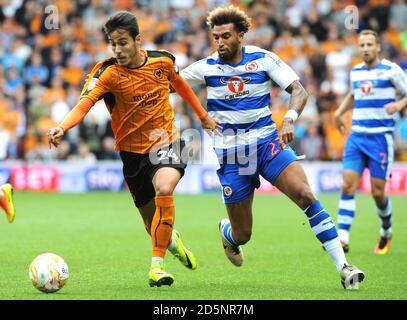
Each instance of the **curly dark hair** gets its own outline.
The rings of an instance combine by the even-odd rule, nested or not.
[[[246,13],[237,7],[233,6],[234,5],[230,5],[225,7],[218,7],[212,10],[209,14],[207,18],[207,23],[212,30],[216,26],[233,23],[234,27],[236,31],[247,33],[251,26],[251,18],[248,17]]]

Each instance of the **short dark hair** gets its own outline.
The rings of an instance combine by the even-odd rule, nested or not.
[[[249,29],[251,25],[251,19],[247,16],[245,12],[236,7],[231,5],[224,7],[218,7],[212,10],[209,14],[207,18],[207,23],[212,30],[216,26],[233,23],[235,30],[246,33]]]
[[[120,11],[109,17],[108,21],[104,25],[103,29],[107,37],[111,32],[112,32],[118,29],[123,29],[128,31],[134,39],[139,33],[139,28],[136,16],[128,11]]]
[[[375,37],[376,41],[376,43],[380,43],[380,39],[379,34],[375,31],[370,29],[366,29],[362,31],[359,34],[359,36],[366,35],[373,35]]]

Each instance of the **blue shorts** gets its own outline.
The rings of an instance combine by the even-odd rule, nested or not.
[[[294,151],[287,145],[283,151],[278,141],[278,136],[276,132],[272,136],[262,140],[256,146],[252,147],[246,146],[245,152],[236,152],[223,158],[220,169],[216,170],[222,186],[222,191],[224,203],[233,203],[241,201],[249,197],[260,184],[259,174],[261,175],[268,181],[273,184],[284,169],[292,162],[298,160]]]
[[[343,159],[343,166],[344,170],[352,170],[360,174],[362,174],[365,167],[369,169],[371,177],[378,178],[386,180],[389,176],[391,167],[394,157],[394,147],[392,134],[388,133],[378,134],[364,134],[352,132],[347,141],[345,147]]]

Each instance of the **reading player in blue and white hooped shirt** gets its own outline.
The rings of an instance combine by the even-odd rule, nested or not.
[[[259,185],[259,175],[261,175],[297,204],[307,215],[313,231],[324,246],[340,272],[342,284],[347,288],[363,280],[364,276],[363,272],[357,268],[348,264],[338,238],[336,228],[330,216],[316,198],[311,190],[304,172],[294,152],[287,145],[294,137],[294,122],[303,109],[308,96],[295,72],[275,54],[254,46],[242,46],[244,36],[250,27],[250,20],[244,12],[233,6],[215,8],[206,18],[218,51],[211,56],[197,62],[184,69],[181,73],[191,86],[205,85],[207,89],[207,110],[211,117],[223,127],[223,137],[214,137],[214,147],[220,161],[220,168],[217,172],[223,189],[223,197],[229,218],[220,221],[219,227],[226,255],[234,265],[241,266],[243,262],[243,253],[240,246],[250,241],[252,229],[252,206],[254,191]],[[270,113],[270,88],[272,80],[291,94],[288,110],[279,133],[276,129]],[[254,162],[242,163],[241,154],[246,155],[249,159],[256,158],[254,170],[241,170]]]
[[[359,49],[363,62],[353,68],[350,74],[352,90],[346,97],[335,113],[336,122],[339,129],[344,130],[342,115],[348,110],[353,109],[352,122],[352,131],[346,143],[343,160],[343,183],[339,205],[338,218],[339,236],[344,248],[345,252],[349,250],[349,233],[354,218],[356,206],[354,196],[364,169],[368,167],[371,177],[371,188],[376,207],[376,211],[381,221],[380,238],[374,250],[375,254],[386,254],[389,250],[392,233],[392,209],[390,199],[385,194],[385,184],[389,176],[394,153],[393,136],[395,121],[395,114],[407,106],[407,77],[403,70],[396,64],[384,59],[379,58],[380,46],[379,35],[373,30],[364,30],[359,35]],[[396,102],[396,92],[405,97]]]

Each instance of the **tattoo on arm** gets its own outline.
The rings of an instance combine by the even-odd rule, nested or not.
[[[289,109],[293,109],[294,110],[300,115],[303,110],[306,103],[309,95],[304,88],[301,83],[297,80],[296,80],[287,87],[286,90],[291,96],[289,104]]]

